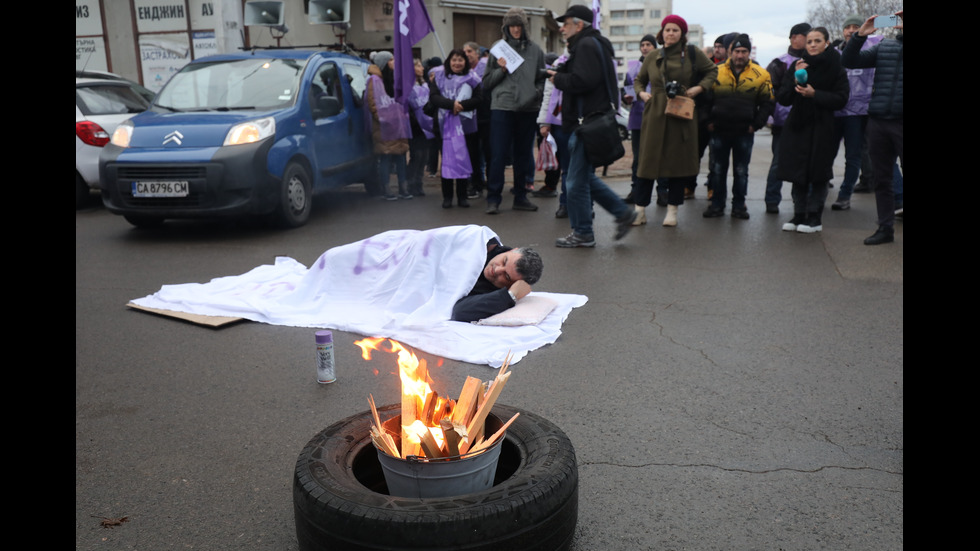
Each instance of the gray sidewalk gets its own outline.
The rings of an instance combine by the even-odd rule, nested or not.
[[[484,215],[481,200],[469,209],[442,209],[436,180],[428,180],[425,197],[396,202],[372,200],[354,188],[321,199],[308,226],[284,232],[246,223],[177,221],[157,230],[139,231],[98,207],[76,212],[76,549],[297,549],[290,480],[298,453],[314,434],[333,422],[367,409],[369,392],[382,404],[397,401],[398,383],[392,357],[365,362],[352,342],[361,336],[335,331],[338,382],[327,386],[315,384],[313,330],[244,322],[216,330],[126,309],[126,302],[168,285],[242,273],[284,254],[309,265],[324,250],[387,230],[475,223],[491,226],[507,244],[535,246],[545,259],[545,273],[536,290],[587,294],[590,302],[570,313],[557,343],[532,352],[517,365],[500,401],[540,414],[564,429],[576,448],[580,474],[578,527],[572,550],[844,549],[891,550],[904,547],[903,222],[898,223],[894,244],[867,248],[861,241],[875,230],[873,195],[855,195],[850,212],[825,211],[823,233],[806,236],[779,230],[791,211],[786,184],[781,215],[765,215],[762,192],[769,159],[767,134],[759,134],[750,171],[749,220],[703,219],[705,188],[680,209],[678,228],[660,227],[664,208],[649,207],[649,222],[614,244],[612,216],[597,212],[595,250],[556,249],[553,240],[569,232],[567,221],[553,218],[557,199],[536,199],[537,213],[511,211],[506,195],[500,216]],[[435,380],[447,390],[459,390],[467,375],[490,379],[492,369],[424,355]],[[607,181],[623,196],[630,184],[616,165]],[[101,528],[100,519],[127,517],[128,521],[113,529]]]

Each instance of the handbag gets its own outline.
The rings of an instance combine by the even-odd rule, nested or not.
[[[675,97],[668,99],[665,110],[665,115],[684,120],[693,120],[696,103],[695,99],[678,93]],[[663,53],[661,50],[661,55],[664,60],[664,70],[662,75],[666,86],[666,58],[663,58]],[[695,56],[693,45],[689,45],[689,52],[691,57]],[[682,73],[685,59],[683,50],[682,55],[681,67]]]
[[[665,111],[665,115],[686,120],[692,120],[694,115],[695,99],[685,96],[679,95],[669,99],[668,100]]]
[[[625,156],[625,150],[615,114],[616,108],[614,101],[615,95],[611,89],[608,74],[607,61],[601,45],[597,38],[593,37],[598,49],[610,103],[610,109],[606,111],[597,111],[582,117],[582,100],[579,96],[578,104],[580,117],[578,127],[575,131],[582,142],[587,160],[594,166],[606,166]]]

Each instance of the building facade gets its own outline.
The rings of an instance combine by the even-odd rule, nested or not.
[[[282,0],[276,1],[246,0],[76,0],[76,68],[114,72],[156,90],[187,62],[208,55],[254,47],[348,47],[359,53],[377,50],[393,50],[395,0]],[[529,17],[531,38],[547,51],[562,51],[560,27],[554,18],[565,11],[567,0],[518,0],[505,4],[457,0],[424,0],[435,31],[415,46],[416,55],[423,58],[440,56],[470,40],[488,47],[501,38],[501,18],[513,6],[523,6]],[[350,13],[342,16],[345,24],[310,23],[311,13],[322,22],[324,8],[348,7]],[[278,27],[247,24],[263,17],[275,22],[279,12],[287,33]]]

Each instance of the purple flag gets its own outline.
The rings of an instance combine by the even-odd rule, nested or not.
[[[394,48],[395,68],[395,81],[394,85],[395,99],[400,102],[404,103],[414,84],[415,77],[412,48],[418,41],[434,30],[432,23],[423,0],[395,0],[394,16],[395,38]]]

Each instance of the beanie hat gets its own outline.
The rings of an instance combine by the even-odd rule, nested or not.
[[[864,23],[864,19],[857,15],[850,15],[845,19],[843,25],[843,29],[851,25],[855,25],[860,26]]]
[[[664,18],[661,24],[661,28],[665,27],[668,23],[673,23],[679,26],[682,33],[682,35],[686,35],[688,31],[688,25],[684,19],[677,15],[671,14]]]
[[[394,59],[393,53],[386,51],[379,51],[373,56],[373,61],[378,67],[383,68],[387,66],[387,62]]]
[[[741,48],[746,48],[751,50],[752,46],[748,35],[743,33],[738,35],[736,39],[732,43],[732,49]]]
[[[739,35],[741,33],[732,32],[724,35],[722,42],[727,51],[731,45]]]
[[[807,23],[801,23],[794,25],[791,29],[790,33],[790,37],[801,34],[806,35],[813,28]]]
[[[646,34],[640,41],[640,43],[647,42],[649,42],[654,45],[655,49],[657,44],[656,37],[652,34]]]
[[[724,39],[726,35],[719,35],[714,42],[714,45],[724,44]]]

